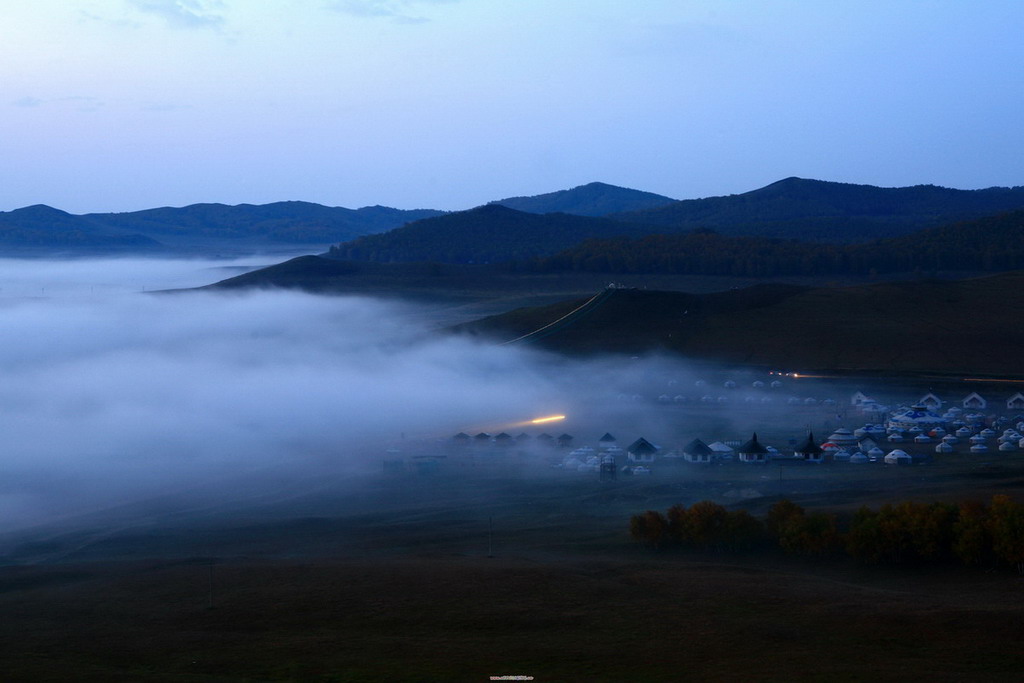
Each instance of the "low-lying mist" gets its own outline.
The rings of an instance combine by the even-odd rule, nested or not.
[[[0,431],[4,436],[0,490],[0,531],[72,511],[92,509],[209,480],[244,471],[357,469],[369,449],[380,449],[403,435],[440,434],[465,424],[533,413],[557,402],[557,394],[523,353],[443,338],[409,322],[406,308],[377,301],[276,292],[224,295],[196,292],[168,295],[143,295],[125,282],[155,268],[167,273],[158,284],[184,284],[174,271],[207,272],[210,265],[193,262],[32,262],[19,262],[13,276],[4,280],[0,310],[6,335],[0,350]],[[17,287],[35,292],[33,296],[18,295]],[[35,269],[40,277],[33,283],[26,275]]]
[[[655,395],[676,385],[694,390],[695,373],[679,360],[611,358],[571,361],[529,349],[483,344],[438,333],[421,308],[359,298],[318,296],[286,291],[150,294],[141,291],[209,284],[256,262],[127,260],[0,261],[0,309],[5,332],[0,354],[0,433],[4,436],[0,482],[0,532],[164,494],[232,498],[275,483],[281,476],[318,478],[378,471],[389,446],[442,444],[458,431],[544,431],[524,425],[531,418],[564,412],[570,419],[543,427],[553,435],[569,430],[581,445],[610,430],[625,443],[635,438],[723,438],[706,424],[687,424],[685,408],[657,406]],[[632,400],[632,391],[649,392],[644,400]],[[746,430],[742,422],[727,428]]]

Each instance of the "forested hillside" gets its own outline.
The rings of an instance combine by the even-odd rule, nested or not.
[[[922,228],[1024,208],[1024,187],[960,190],[927,185],[897,188],[888,188],[796,178],[788,178],[759,189],[741,194],[679,201],[662,207],[608,216],[613,219],[662,226],[661,232],[681,232],[701,228],[711,228],[724,235],[744,235],[845,243],[861,242],[909,233]]]
[[[448,263],[481,263],[523,260],[555,253],[587,238],[627,234],[639,235],[651,230],[642,226],[616,222],[608,219],[557,213],[540,215],[511,209],[497,204],[491,204],[467,211],[449,214],[412,223],[385,233],[366,236],[354,241],[332,247],[327,255],[331,258],[388,262],[434,261]]]
[[[538,260],[529,267],[542,272],[571,271],[621,273],[666,273],[765,277],[786,275],[863,274],[919,271],[928,272],[957,270],[988,271],[1024,269],[1024,210],[928,229],[909,235],[864,244],[842,245],[801,242],[771,238],[725,236],[705,230],[679,235],[654,235],[588,240],[548,258]]]

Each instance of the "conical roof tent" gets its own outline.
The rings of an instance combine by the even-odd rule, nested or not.
[[[767,454],[768,450],[758,441],[756,431],[750,440],[749,440],[737,449],[737,452],[743,454]]]
[[[614,436],[606,432],[599,440],[600,443],[606,443],[615,442],[618,440]]]
[[[809,431],[806,440],[797,446],[794,450],[795,453],[814,455],[820,455],[823,451],[821,447],[816,442],[814,438],[813,433]]]

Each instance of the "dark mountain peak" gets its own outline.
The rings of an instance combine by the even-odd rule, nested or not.
[[[584,185],[541,195],[512,197],[491,202],[490,205],[501,205],[529,213],[554,213],[558,212],[586,216],[602,216],[612,213],[648,209],[666,205],[676,201],[670,198],[652,193],[617,186],[595,181]]]
[[[7,213],[9,216],[14,217],[36,219],[54,218],[58,217],[63,218],[69,217],[72,215],[62,210],[54,208],[44,204],[36,204],[13,210]]]

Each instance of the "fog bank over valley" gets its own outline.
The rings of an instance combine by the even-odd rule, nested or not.
[[[183,493],[197,485],[215,482],[224,499],[240,493],[241,479],[273,481],[277,473],[355,472],[370,466],[365,454],[382,452],[390,442],[452,433],[463,427],[564,409],[562,394],[530,353],[442,337],[413,321],[410,309],[373,300],[272,292],[223,295],[193,292],[170,295],[142,295],[139,283],[150,282],[154,288],[212,282],[215,263],[162,261],[9,262],[4,263],[0,309],[6,333],[0,352],[0,433],[4,434],[3,476],[0,480],[0,532],[70,513],[94,510],[164,492]]]
[[[841,405],[858,385],[803,378],[775,382],[763,371],[711,367],[683,358],[612,356],[572,359],[525,346],[505,346],[447,334],[437,327],[434,308],[364,298],[315,295],[283,290],[203,291],[151,294],[142,290],[190,287],[222,278],[224,270],[251,267],[255,261],[78,260],[69,262],[5,261],[0,282],[0,310],[8,336],[0,351],[0,431],[5,438],[0,485],[0,533],[58,520],[71,526],[90,512],[131,520],[148,513],[160,524],[166,511],[207,506],[241,509],[253,503],[324,492],[340,501],[357,491],[366,506],[379,505],[364,483],[381,479],[383,462],[400,460],[410,469],[418,456],[454,456],[443,470],[472,490],[474,470],[452,445],[455,433],[527,435],[513,450],[485,449],[484,460],[520,462],[515,477],[562,476],[551,466],[569,451],[551,450],[536,436],[571,434],[573,446],[596,446],[599,436],[610,431],[623,447],[641,436],[669,451],[693,439],[745,441],[754,430],[783,451],[813,427],[823,437],[840,422]],[[531,419],[564,414],[565,420],[532,425]],[[428,480],[400,485],[404,497],[409,485],[430,489]],[[686,479],[704,476],[697,470],[678,473]],[[281,506],[279,515],[301,514]]]

